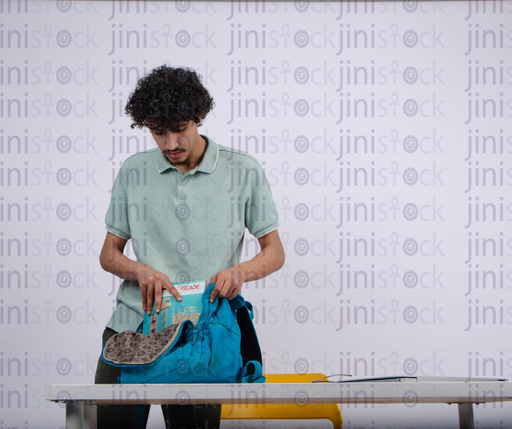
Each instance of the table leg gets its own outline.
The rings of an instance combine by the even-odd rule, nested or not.
[[[97,409],[96,405],[90,405],[86,404],[84,404],[84,414],[83,412],[84,420],[84,429],[97,429]]]
[[[473,412],[472,403],[459,403],[458,405],[459,421],[459,425],[460,429],[475,429]]]
[[[66,401],[66,429],[84,429],[83,424],[83,401]]]

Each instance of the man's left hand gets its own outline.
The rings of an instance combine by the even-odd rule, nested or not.
[[[236,295],[240,293],[243,283],[241,271],[232,267],[231,268],[223,270],[211,277],[209,284],[216,283],[210,297],[210,302],[213,303],[218,295],[221,298],[227,298],[230,300],[236,297]]]

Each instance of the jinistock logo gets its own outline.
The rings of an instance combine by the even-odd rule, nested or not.
[[[508,325],[512,323],[512,306],[507,306],[508,302],[503,299],[492,299],[478,299],[474,300],[470,298],[467,302],[467,325],[465,329],[466,332],[472,329],[481,329],[481,325]],[[478,327],[473,325],[480,325],[480,328]]]
[[[350,232],[340,232],[339,247],[335,248],[335,238],[331,239],[327,232],[322,233],[322,237],[314,240],[300,237],[292,241],[289,233],[282,233],[282,243],[286,254],[290,245],[295,254],[300,257],[306,256],[323,258],[338,257],[336,264],[342,263],[351,258],[357,258],[361,261],[368,257],[400,257],[405,256],[412,257],[416,255],[426,257],[445,257],[444,248],[444,239],[439,239],[437,231],[431,231],[431,238],[416,239],[412,237],[405,238],[395,231],[387,237],[376,237],[374,232],[370,232],[370,236],[356,237],[352,236]]]
[[[464,122],[466,125],[472,122],[474,118],[502,118],[511,116],[512,108],[512,99],[507,100],[505,107],[504,105],[505,101],[503,92],[499,92],[499,97],[483,98],[479,92],[474,93],[470,92],[468,94],[467,111],[467,120]]]
[[[78,204],[69,204],[65,202],[54,201],[51,196],[47,196],[37,202],[28,197],[24,197],[23,201],[19,201],[5,200],[4,197],[0,197],[0,222],[39,222],[44,221],[61,222],[65,222],[69,220],[80,222],[98,221],[95,210],[97,205],[92,203],[89,196],[88,196]]]
[[[142,138],[138,135],[123,135],[124,129],[112,129],[111,146],[111,154],[107,161],[113,161],[112,166],[116,164],[114,160],[119,157],[123,159],[126,158],[126,155],[130,155],[153,148],[155,145],[154,141],[151,137],[147,135],[147,130],[144,128]],[[115,168],[112,169],[113,177],[112,184],[114,183],[117,172]],[[121,163],[118,165],[122,165],[122,161]]]
[[[396,23],[391,24],[387,29],[377,27],[374,23],[368,25],[364,28],[352,28],[352,24],[339,23],[337,30],[331,30],[326,22],[321,27],[313,24],[308,30],[291,28],[289,24],[282,24],[279,28],[275,27],[267,28],[267,24],[261,24],[261,28],[256,29],[251,24],[250,28],[246,28],[240,23],[236,25],[231,23],[230,48],[226,55],[231,56],[235,51],[283,48],[334,50],[337,56],[354,49],[395,49],[399,47],[429,49],[444,49],[443,35],[444,31],[439,31],[439,26],[432,22],[431,29],[419,31],[410,29],[400,32],[400,26]],[[401,45],[397,45],[397,39],[401,41]]]
[[[32,237],[27,231],[21,236],[13,236],[12,232],[6,237],[4,232],[0,232],[0,256],[5,257],[20,258],[44,256],[59,256],[66,257],[72,254],[75,257],[95,257],[99,256],[95,249],[96,240],[91,240],[89,232],[85,232],[80,239],[70,239],[66,237],[56,238],[49,232],[41,233],[43,237]]]
[[[476,231],[477,232],[468,231],[467,250],[467,258],[464,263],[468,264],[472,262],[473,258],[500,258],[512,256],[510,252],[512,249],[512,240],[504,236],[504,232],[499,232],[499,236],[493,235],[480,236],[480,232]]]
[[[11,351],[0,351],[0,377],[11,377],[15,379],[19,377],[71,376],[94,376],[97,363],[97,357],[96,353],[92,354],[88,351],[80,358],[55,356],[51,351],[46,351],[42,353],[38,351],[27,351],[19,353]]]
[[[357,237],[350,232],[340,232],[337,247],[334,239],[325,231],[321,237],[313,240],[302,237],[297,238],[293,243],[293,252],[300,257],[308,256],[313,257],[337,257],[336,264],[342,263],[347,259],[356,258],[379,257],[398,257],[396,255],[413,257],[418,254],[424,257],[445,257],[444,245],[445,239],[439,239],[439,233],[433,231],[423,234],[422,238],[409,237],[396,231],[391,232],[387,237],[378,236],[374,231]],[[471,257],[471,247],[469,253]]]
[[[377,167],[372,160],[369,167],[353,167],[350,161],[346,162],[340,161],[340,168],[335,176],[336,168],[329,168],[327,160],[320,164],[321,168],[299,167],[290,172],[290,165],[289,161],[282,161],[280,169],[276,167],[264,169],[269,185],[311,187],[336,188],[336,194],[352,187],[355,191],[358,187],[407,186],[428,187],[445,186],[443,176],[444,168],[440,168],[438,161],[432,161],[431,168],[427,163],[427,168],[406,167],[402,170],[397,160],[390,162],[389,167]],[[287,178],[292,175],[293,182]]]
[[[98,324],[94,314],[97,309],[97,307],[91,305],[88,299],[85,300],[85,306],[80,305],[76,306],[61,305],[55,308],[59,304],[49,299],[45,299],[42,303],[37,301],[33,303],[27,299],[23,300],[23,303],[14,303],[10,300],[0,299],[0,325],[24,325],[55,324],[55,321],[61,324],[66,324],[72,321],[75,324]]]
[[[303,357],[293,357],[287,352],[282,352],[280,356],[270,356],[267,352],[263,351],[263,370],[278,373],[306,374],[318,372],[326,374],[345,374],[340,378],[346,381],[350,380],[349,376],[358,377],[371,377],[401,374],[409,376],[444,376],[446,369],[446,360],[438,352],[434,351],[421,357],[403,356],[399,352],[390,350],[386,351],[373,351],[364,354],[345,349],[331,353],[325,352],[311,359]],[[336,380],[338,376],[331,376],[330,381]]]
[[[5,94],[0,91],[0,118],[29,118],[27,117],[35,118],[40,117],[55,118],[55,114],[60,117],[89,118],[98,117],[95,109],[95,105],[98,100],[92,98],[89,92],[85,92],[85,96],[81,97],[74,95],[73,99],[62,98],[55,101],[51,92],[46,92],[42,98],[34,98],[30,99],[30,93],[24,92],[24,98],[4,98]]]
[[[417,323],[423,325],[444,325],[445,307],[441,305],[438,300],[434,299],[421,305],[412,305],[393,299],[389,301],[377,300],[366,300],[364,304],[354,304],[351,299],[341,299],[336,304],[331,300],[323,299],[321,305],[298,305],[293,308],[289,300],[284,298],[279,305],[267,305],[266,300],[262,300],[261,304],[254,304],[254,324],[285,324],[294,323],[302,325],[324,326],[326,330],[334,327],[335,331],[355,329],[355,325],[392,325],[403,324],[408,325]]]
[[[99,153],[95,144],[97,137],[92,135],[91,130],[87,129],[81,134],[77,134],[69,136],[62,134],[57,137],[54,137],[52,130],[48,128],[41,134],[25,129],[21,135],[21,130],[5,135],[3,129],[0,129],[0,154],[4,155],[31,154],[53,154],[57,153],[66,154],[80,154]],[[113,139],[112,156],[114,156],[115,150],[115,144]],[[119,140],[119,149],[121,153],[123,146]],[[127,140],[126,145],[126,149],[129,153],[129,143]]]
[[[369,222],[404,221],[402,220],[421,222],[444,222],[445,208],[435,196],[421,204],[416,204],[412,202],[402,202],[398,196],[384,197],[390,201],[383,201],[383,196],[377,197],[371,196],[369,201],[361,198],[354,199],[350,197],[339,197],[340,202],[337,210],[334,202],[330,205],[327,197],[323,197],[323,203],[317,204],[298,202],[293,208],[293,216],[297,221],[335,222],[337,230],[348,223],[359,222]],[[284,216],[284,220],[288,221],[288,211],[292,210],[289,197],[283,197],[282,204],[279,208]]]
[[[505,282],[512,281],[512,270],[504,271],[504,265],[499,263],[499,267],[490,268],[482,267],[478,264],[468,264],[467,283],[467,291],[464,296],[467,296],[473,293],[476,294],[479,290],[488,291],[504,291],[504,289],[511,289],[512,287]]]
[[[98,49],[95,38],[97,31],[92,32],[88,23],[83,26],[79,25],[71,31],[64,29],[54,29],[51,23],[46,23],[34,29],[27,24],[24,24],[24,30],[19,30],[0,23],[0,49],[48,49],[66,49],[70,47],[73,49]]]
[[[312,271],[298,270],[293,277],[293,285],[299,289],[311,289],[321,294],[326,290],[336,290],[336,296],[350,296],[358,291],[372,294],[377,290],[402,288],[402,290],[415,288],[433,290],[440,290],[445,289],[442,277],[446,273],[433,263],[431,269],[423,269],[419,272],[406,268],[401,271],[398,264],[393,264],[389,267],[376,267],[375,263],[368,267],[356,267],[349,264],[339,264],[340,272],[329,269],[328,265],[324,264],[323,269]]]
[[[463,19],[467,20],[472,17],[472,13],[481,14],[495,14],[512,13],[511,9],[504,10],[504,6],[505,2],[501,1],[494,1],[490,2],[485,0],[467,0],[468,15]]]
[[[506,220],[508,221],[512,220],[510,217],[505,218],[504,215],[505,212],[504,207],[504,197],[500,197],[499,201],[491,202],[486,198],[485,201],[480,201],[480,197],[476,197],[473,203],[473,197],[468,197],[467,216],[468,221],[464,228],[469,228],[473,222],[494,222],[498,221],[502,222]],[[506,215],[512,215],[512,204],[506,204]]]
[[[421,98],[407,98],[402,100],[398,92],[392,92],[389,97],[377,98],[377,93],[371,92],[370,97],[352,98],[352,93],[339,92],[339,100],[335,99],[331,93],[324,92],[318,97],[298,98],[293,100],[288,92],[281,93],[280,98],[268,98],[266,92],[261,93],[261,97],[250,97],[241,92],[231,92],[230,109],[228,125],[242,118],[260,118],[288,117],[292,114],[300,118],[306,117],[321,118],[338,118],[336,124],[340,124],[350,118],[370,118],[401,117],[405,119],[417,116],[428,118],[440,118],[445,116],[442,106],[445,100],[441,98],[436,91],[426,96],[422,95]],[[499,113],[503,116],[503,110]],[[273,96],[278,95],[272,92]]]
[[[176,16],[176,13],[184,14],[188,13],[203,14],[216,14],[217,12],[214,2],[201,2],[185,0],[181,0],[173,2],[150,2],[152,3],[127,0],[111,0],[111,14],[108,18],[109,21],[115,18],[122,19],[128,14],[169,14]]]
[[[474,24],[468,23],[468,29],[467,50],[464,55],[469,55],[473,49],[504,49],[508,47],[504,41],[504,24],[499,24],[499,29],[495,28],[480,28],[480,24]],[[507,31],[506,35],[507,41],[512,41],[512,33]]]
[[[27,0],[19,0],[15,1],[5,0],[0,0],[0,13],[19,14],[37,14],[58,12],[63,13],[67,13],[70,11],[81,14],[94,12],[95,13],[99,13],[95,7],[94,1],[88,1],[78,2],[66,0],[59,0],[52,2],[47,2],[43,3],[37,2],[30,2]]]
[[[45,60],[43,64],[34,65],[33,62],[28,60],[23,61],[23,66],[15,65],[8,61],[0,60],[0,85],[11,86],[20,86],[24,85],[37,86],[50,85],[57,86],[64,86],[70,83],[80,86],[85,85],[98,85],[97,78],[97,67],[93,68],[91,63],[88,59],[83,63],[74,64],[70,67],[66,66],[61,63],[55,64],[49,59]]]
[[[480,134],[480,129],[468,129],[467,150],[467,156],[463,161],[468,161],[473,157],[471,156],[490,154],[500,154],[500,155],[512,153],[510,150],[505,151],[504,144],[505,137],[507,142],[507,146],[512,146],[512,135],[504,136],[504,130],[499,128],[499,135],[495,132],[483,132]]]
[[[388,63],[381,60],[367,59],[358,59],[356,63],[354,60],[340,60],[337,68],[329,65],[327,60],[315,65],[321,65],[321,67],[298,65],[293,70],[289,60],[284,60],[279,63],[267,63],[267,60],[262,60],[260,65],[246,65],[243,60],[238,60],[235,67],[235,60],[231,60],[230,85],[226,91],[230,92],[237,88],[271,87],[278,85],[286,85],[315,86],[325,88],[331,86],[336,88],[336,92],[370,86],[383,86],[387,88],[403,84],[432,86],[445,84],[445,68],[440,66],[438,61],[433,60],[431,65],[424,67],[416,67],[409,63],[402,63],[395,59]]]
[[[116,85],[121,86],[127,86],[131,87],[136,84],[141,77],[148,75],[147,64],[147,60],[143,61],[144,66],[142,67],[135,65],[124,65],[123,60],[115,61],[117,60],[112,60],[111,79],[111,85],[107,92],[112,92],[116,87]]]
[[[211,30],[212,26],[205,23],[203,30],[196,31],[191,33],[187,30],[183,29],[177,29],[169,24],[164,24],[160,30],[148,28],[148,24],[143,24],[141,28],[127,28],[121,24],[112,24],[111,39],[111,46],[109,56],[114,54],[118,50],[153,49],[168,49],[176,47],[183,49],[187,48],[206,49],[217,49],[215,38],[216,31]]]
[[[503,351],[499,351],[499,356],[497,359],[495,355],[491,355],[486,351],[469,351],[467,363],[468,365],[468,379],[475,377],[499,377],[510,376],[512,373],[512,359],[506,359]]]
[[[383,2],[375,0],[366,0],[363,2],[318,2],[306,0],[295,0],[292,8],[290,2],[247,2],[240,0],[233,0],[231,4],[230,14],[227,20],[232,20],[235,15],[252,14],[272,14],[281,13],[288,14],[293,11],[299,14],[307,13],[311,15],[314,14],[322,14],[327,15],[330,19],[336,16],[335,20],[338,21],[345,17],[349,19],[355,14],[381,14],[391,13],[395,14],[402,10],[409,13],[440,14],[445,14],[441,1],[434,1],[428,2],[412,0],[408,0],[403,2]],[[501,5],[501,12],[503,12],[503,5]]]
[[[504,71],[506,71],[508,76],[510,76],[512,72],[512,67],[508,67],[505,69],[503,65],[505,61],[500,60],[498,66],[495,62],[494,65],[482,65],[485,64],[489,64],[490,62],[487,58],[485,63],[481,64],[480,60],[475,61],[471,60],[468,61],[468,76],[467,74],[468,85],[464,92],[469,92],[475,86],[481,87],[486,86],[505,85],[504,75]],[[505,83],[510,84],[510,80]]]
[[[95,177],[98,169],[91,169],[90,161],[86,161],[84,168],[75,168],[71,169],[64,167],[56,169],[50,161],[46,161],[42,167],[31,168],[29,162],[25,160],[24,165],[21,169],[17,167],[4,167],[4,162],[0,161],[0,186],[26,187],[49,186],[59,185],[65,187],[72,183],[74,186],[98,186]]]
[[[370,155],[382,157],[388,154],[404,153],[411,155],[415,153],[422,154],[431,154],[441,156],[445,154],[445,136],[441,134],[439,128],[426,129],[414,134],[400,135],[399,129],[393,128],[387,133],[373,129],[362,131],[354,132],[349,128],[340,128],[336,134],[330,129],[325,128],[303,134],[298,134],[286,128],[280,131],[276,129],[268,130],[264,128],[259,132],[245,132],[240,128],[230,130],[230,147],[235,150],[241,150],[253,154],[274,154],[278,153],[287,154],[299,154],[299,157],[316,156],[321,160],[322,156],[339,161],[350,156],[359,157]],[[490,137],[484,137],[485,142],[483,147],[479,145],[479,140],[477,135],[475,151],[483,150],[492,153],[503,153],[503,142],[504,136],[500,136],[500,145],[497,150],[495,145],[491,147]],[[128,139],[119,136],[120,141],[126,141],[127,153],[129,152]],[[469,153],[468,160],[471,156],[471,137],[469,137],[468,148]],[[123,153],[121,145],[118,152]],[[262,161],[262,165],[266,166],[266,161]],[[113,157],[115,151],[113,147]]]

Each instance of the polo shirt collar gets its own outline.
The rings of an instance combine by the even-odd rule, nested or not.
[[[197,167],[189,172],[190,173],[197,171],[199,171],[210,174],[214,171],[217,163],[218,153],[218,145],[211,139],[206,136],[201,135],[205,140],[208,144],[205,153],[201,162]],[[178,170],[178,169],[170,164],[168,160],[161,151],[157,160],[156,166],[159,173],[163,173],[169,169],[173,169]]]

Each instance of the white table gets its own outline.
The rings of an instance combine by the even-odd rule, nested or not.
[[[300,405],[333,403],[340,404],[404,404],[410,408],[419,403],[439,403],[458,404],[460,429],[475,429],[472,404],[495,402],[512,401],[512,383],[502,379],[472,379],[440,377],[397,377],[389,379],[372,379],[350,380],[339,383],[204,384],[97,385],[93,384],[77,385],[46,385],[46,400],[66,403],[66,428],[71,429],[96,429],[96,405],[115,404],[119,405],[132,404],[222,404],[226,407],[240,407],[246,404],[296,404]]]

